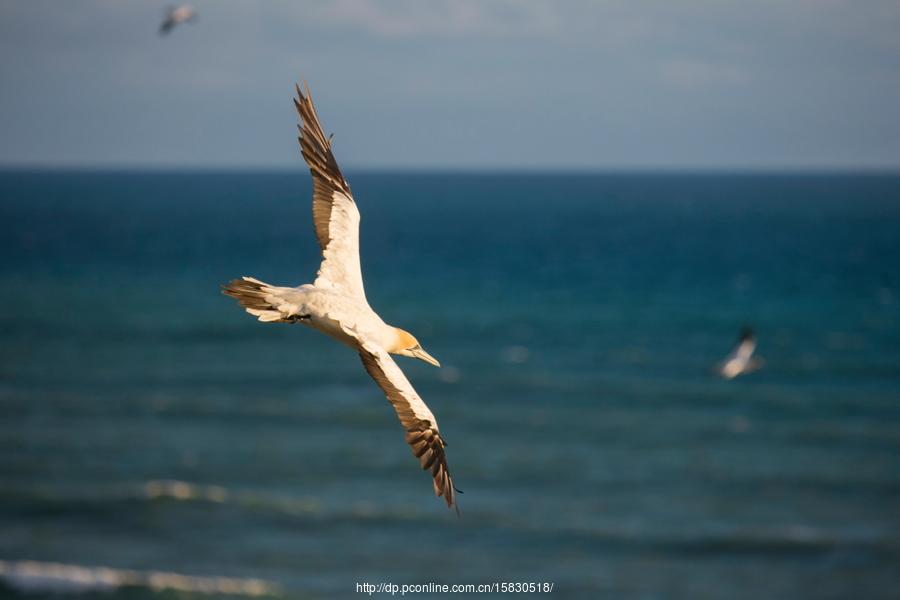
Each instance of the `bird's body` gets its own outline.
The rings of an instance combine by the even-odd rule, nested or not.
[[[332,153],[330,140],[323,133],[309,93],[304,94],[298,87],[295,104],[302,123],[300,141],[302,153],[313,177],[313,223],[322,252],[323,260],[314,283],[292,287],[273,286],[251,277],[236,279],[223,287],[224,293],[237,299],[247,312],[263,322],[300,323],[324,333],[358,352],[365,368],[387,396],[406,431],[406,440],[423,467],[431,472],[435,494],[444,498],[448,506],[455,507],[455,489],[447,468],[444,446],[435,418],[390,355],[396,354],[418,358],[436,366],[440,366],[407,331],[386,324],[370,306],[366,298],[361,274],[358,237],[360,216],[348,184],[343,177]]]
[[[396,329],[386,324],[367,303],[332,289],[318,287],[314,284],[306,284],[295,287],[284,287],[272,286],[250,277],[245,277],[241,280],[230,283],[227,289],[242,293],[237,298],[253,298],[257,293],[265,303],[265,307],[256,309],[255,304],[242,302],[248,312],[263,322],[297,322],[317,330],[354,349],[358,347],[358,339],[363,338],[375,342],[382,347],[393,347],[397,342]]]
[[[744,328],[741,333],[737,344],[733,351],[718,365],[716,370],[720,376],[726,379],[733,379],[739,375],[748,373],[756,370],[760,368],[762,364],[761,360],[753,357],[757,344],[756,338],[752,330],[748,328]]]
[[[168,34],[175,26],[185,22],[189,22],[196,18],[197,12],[192,6],[185,4],[171,9],[167,12],[166,17],[160,27],[159,33],[162,35]]]

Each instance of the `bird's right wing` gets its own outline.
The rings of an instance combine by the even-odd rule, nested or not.
[[[314,226],[323,256],[317,278],[314,283],[318,287],[331,288],[365,301],[359,254],[359,231],[360,215],[347,182],[342,175],[331,149],[331,141],[323,133],[308,87],[305,95],[298,85],[296,89],[298,97],[293,101],[302,122],[299,139],[302,154],[310,170],[313,181],[313,200],[312,207]]]
[[[441,436],[434,416],[416,392],[399,367],[388,353],[382,349],[370,344],[362,343],[359,349],[364,367],[370,375],[382,389],[394,408],[400,421],[406,432],[405,439],[412,449],[414,455],[418,458],[423,469],[431,472],[435,494],[444,499],[449,507],[456,507],[453,482],[448,470],[444,448],[446,444]]]

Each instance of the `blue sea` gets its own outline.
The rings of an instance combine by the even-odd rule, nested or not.
[[[242,274],[289,286],[312,281],[320,259],[311,224],[309,177],[300,170],[282,173],[54,172],[3,171],[0,180],[0,587],[7,598],[73,592],[105,598],[193,598],[256,595],[290,598],[363,598],[357,584],[443,584],[552,583],[553,591],[521,596],[629,599],[900,598],[900,176],[828,174],[498,174],[348,173],[362,216],[362,262],[369,301],[386,321],[411,331],[444,368],[401,357],[397,360],[438,418],[459,495],[460,518],[438,500],[407,446],[392,409],[351,350],[302,326],[258,323],[219,291],[219,285]],[[744,324],[756,329],[764,369],[729,382],[712,376],[709,369],[729,352]]]

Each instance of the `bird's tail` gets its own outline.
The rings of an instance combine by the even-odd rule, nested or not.
[[[257,317],[260,322],[276,322],[291,321],[291,314],[297,309],[289,303],[282,292],[291,290],[289,289],[270,285],[251,277],[242,277],[222,286],[223,293],[236,299],[245,309],[248,313]]]

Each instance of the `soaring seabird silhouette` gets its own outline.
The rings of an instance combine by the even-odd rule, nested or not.
[[[455,507],[455,488],[447,467],[445,445],[434,416],[392,358],[391,354],[413,357],[439,367],[439,362],[427,353],[413,335],[403,330],[386,324],[369,305],[365,296],[359,256],[359,231],[360,215],[349,185],[341,173],[331,149],[331,139],[323,133],[308,87],[305,94],[296,85],[297,97],[294,101],[301,123],[299,140],[302,154],[311,172],[313,184],[312,212],[314,228],[321,248],[323,259],[314,283],[294,287],[274,286],[250,277],[234,280],[222,287],[224,293],[235,298],[247,311],[263,322],[299,323],[320,331],[357,351],[367,372],[382,389],[395,410],[406,433],[405,438],[423,468],[431,472],[435,494],[444,499],[449,507]]]
[[[195,9],[191,6],[186,4],[173,8],[169,9],[165,19],[161,25],[159,31],[160,35],[166,35],[177,25],[195,19],[197,14]]]
[[[756,338],[752,329],[746,326],[742,328],[737,344],[731,353],[721,362],[717,365],[715,369],[718,374],[724,378],[731,379],[739,375],[748,373],[760,369],[763,363],[761,359],[752,357],[757,345]]]

